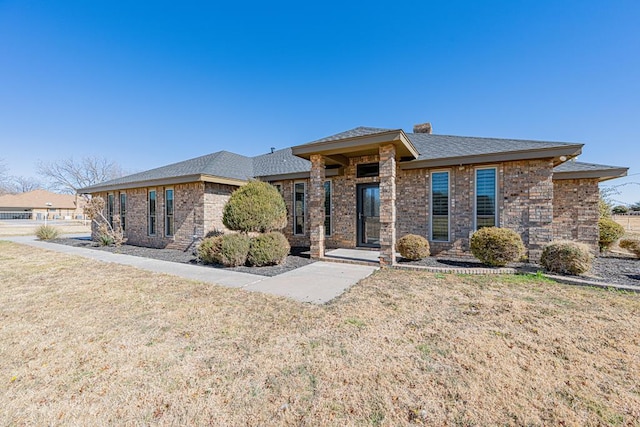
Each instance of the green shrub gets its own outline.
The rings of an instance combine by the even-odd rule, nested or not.
[[[619,238],[623,236],[625,232],[623,227],[619,224],[613,220],[608,218],[601,218],[598,223],[599,231],[599,245],[601,251],[607,251],[611,245],[615,243]]]
[[[624,249],[628,250],[628,251],[633,253],[636,257],[640,259],[640,240],[636,239],[624,239],[620,241],[619,246]]]
[[[60,235],[59,230],[55,227],[48,225],[40,225],[36,230],[36,236],[41,240],[48,240],[55,239]]]
[[[251,239],[249,252],[247,259],[247,264],[254,266],[261,266],[281,264],[286,258],[290,250],[290,244],[284,235],[279,232],[272,232],[261,234]]]
[[[285,228],[287,221],[287,213],[285,203],[281,195],[275,187],[267,183],[259,181],[252,181],[234,191],[225,206],[223,212],[223,223],[228,229],[244,232],[268,232]]]
[[[220,239],[219,250],[213,252],[213,256],[214,262],[221,264],[228,267],[234,267],[242,265],[246,263],[250,245],[250,239],[246,234],[238,233],[228,234],[219,237],[215,237],[212,239]]]
[[[510,262],[513,262],[521,259],[525,252],[525,247],[519,234],[512,230],[504,228],[492,227],[485,227],[475,232],[472,236],[470,245],[472,254],[483,263],[490,266],[503,266]]]
[[[403,258],[411,260],[417,260],[425,258],[430,255],[430,247],[427,239],[421,236],[413,234],[408,234],[397,240],[396,248]]]
[[[541,257],[541,265],[549,271],[556,273],[578,275],[587,272],[591,267],[592,257],[589,246],[585,244],[571,241],[556,241],[546,246],[543,251]]]
[[[224,235],[224,231],[216,229],[214,229],[209,231],[205,234],[205,238],[208,238],[220,236]]]
[[[218,263],[217,258],[216,258],[220,252],[221,245],[222,235],[217,236],[205,237],[202,241],[198,246],[196,251],[197,259],[201,262],[207,264],[213,264]]]

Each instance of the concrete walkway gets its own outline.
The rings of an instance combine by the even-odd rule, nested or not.
[[[40,248],[96,260],[132,266],[144,270],[178,276],[184,278],[230,287],[241,288],[252,291],[287,297],[302,302],[323,304],[339,296],[356,283],[371,274],[377,267],[326,262],[316,262],[274,277],[270,277],[196,265],[192,265],[113,253],[99,250],[75,247],[36,240],[35,236],[7,236],[0,239]]]

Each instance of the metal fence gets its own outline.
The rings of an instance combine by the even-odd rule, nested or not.
[[[29,220],[34,219],[34,213],[32,212],[8,211],[0,211],[0,220]]]

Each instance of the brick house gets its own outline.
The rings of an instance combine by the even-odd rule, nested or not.
[[[468,252],[470,235],[478,228],[493,225],[513,229],[522,236],[531,260],[538,260],[543,247],[554,239],[569,239],[584,242],[597,249],[599,182],[627,175],[627,168],[577,162],[573,159],[581,153],[583,144],[504,139],[432,135],[430,124],[415,125],[413,134],[397,130],[360,127],[309,143],[250,157],[222,151],[83,188],[78,192],[105,197],[107,216],[120,215],[129,244],[185,249],[211,229],[223,229],[222,208],[233,190],[254,178],[269,182],[280,190],[288,208],[288,225],[283,231],[293,246],[310,246],[312,257],[323,257],[325,248],[378,248],[382,265],[392,263],[396,238],[408,233],[423,235],[430,241],[433,253],[463,254]]]

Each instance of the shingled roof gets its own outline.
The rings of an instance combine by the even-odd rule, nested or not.
[[[568,161],[556,167],[555,166],[553,178],[556,179],[574,179],[597,178],[601,181],[603,181],[620,177],[626,176],[628,169],[629,168],[574,161]]]
[[[581,153],[582,144],[559,142],[457,136],[416,133],[405,133],[401,130],[367,127],[356,128],[310,142],[297,147],[342,141],[375,138],[382,134],[394,132],[405,135],[419,154],[409,159],[402,159],[399,166],[404,169],[425,168],[540,158],[554,158],[557,165],[568,158],[572,158]],[[239,185],[253,178],[266,178],[271,180],[302,177],[308,175],[311,165],[309,161],[294,155],[291,148],[285,148],[271,153],[250,157],[224,151],[214,153],[123,177],[78,190],[84,193],[158,185],[164,185],[200,181],[208,181]],[[572,176],[579,172],[586,176],[602,174],[611,178],[624,175],[613,175],[627,169],[603,165],[577,166],[578,162],[566,162],[554,169],[561,176]],[[335,174],[333,169],[327,174]]]

